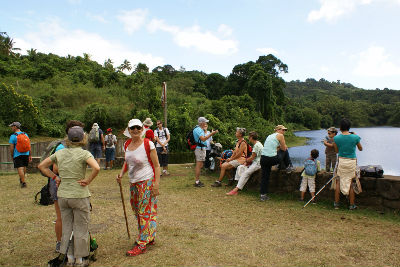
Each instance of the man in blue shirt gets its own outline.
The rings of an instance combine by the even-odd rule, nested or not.
[[[206,143],[205,141],[217,133],[218,133],[218,130],[213,130],[210,134],[206,135],[205,134],[204,129],[209,121],[204,117],[199,117],[198,120],[198,125],[193,129],[193,133],[194,139],[197,144],[195,151],[196,164],[195,171],[195,181],[196,179],[194,186],[197,187],[203,187],[204,185],[199,179],[200,174],[201,170],[202,167],[206,157]]]
[[[26,168],[31,160],[32,162],[31,152],[30,150],[25,152],[21,152],[17,150],[17,136],[21,134],[25,134],[28,138],[28,135],[20,130],[22,124],[18,122],[14,122],[9,125],[14,133],[10,136],[9,143],[10,144],[9,148],[11,155],[12,159],[13,157],[14,166],[17,170],[20,178],[20,184],[21,188],[25,188],[27,186],[26,183],[25,178],[26,172]]]

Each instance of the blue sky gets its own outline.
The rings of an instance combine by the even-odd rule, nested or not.
[[[261,0],[210,0],[129,1],[77,0],[39,1],[21,0],[2,3],[0,14],[0,31],[6,31],[16,42],[15,47],[21,48],[23,53],[31,48],[44,53],[52,53],[62,56],[71,55],[75,56],[87,53],[95,60],[102,64],[107,58],[111,58],[117,67],[125,58],[134,65],[139,62],[146,63],[151,69],[159,65],[169,64],[178,70],[181,66],[188,70],[197,70],[209,73],[219,73],[227,77],[235,65],[257,60],[259,56],[271,53],[289,66],[289,73],[281,76],[287,81],[310,78],[346,82],[365,89],[385,88],[400,89],[400,36],[398,27],[400,26],[400,0],[291,0],[283,1]]]

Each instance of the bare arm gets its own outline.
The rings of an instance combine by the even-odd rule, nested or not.
[[[11,155],[11,158],[13,158],[14,152],[14,144],[10,144],[9,146],[9,150]]]
[[[159,195],[159,191],[160,173],[160,167],[156,150],[154,149],[150,151],[150,156],[151,160],[153,163],[155,174],[155,180],[153,185],[152,194],[154,196],[155,196]]]
[[[105,141],[104,136],[105,135],[101,134],[101,142],[104,150],[105,146]]]
[[[363,148],[360,142],[357,144],[357,147],[360,152],[361,150],[362,152]]]
[[[100,167],[96,160],[92,157],[88,158],[90,159],[87,159],[86,163],[91,167],[92,171],[88,177],[84,179],[77,181],[81,186],[85,186],[89,185],[92,181],[98,174],[100,170]]]
[[[122,168],[119,174],[118,174],[116,179],[118,183],[121,183],[122,178],[126,171],[127,171],[128,166],[125,160],[122,167]]]
[[[48,157],[38,165],[38,167],[41,172],[41,173],[50,178],[54,178],[55,176],[55,179],[57,186],[59,185],[61,181],[59,177],[57,176],[55,172],[51,171],[49,168],[53,163],[49,157]]]
[[[334,147],[333,143],[328,143],[325,139],[324,141],[324,145],[328,147]]]
[[[212,131],[209,135],[205,136],[201,136],[199,137],[202,142],[203,140],[203,142],[210,138],[212,136],[216,134],[217,132],[218,134],[218,130],[214,130],[216,131]]]
[[[254,152],[253,152],[250,157],[246,159],[246,162],[250,162],[248,163],[254,162],[252,161],[256,158],[257,154]]]
[[[227,161],[232,161],[237,159],[241,157],[242,157],[243,154],[246,148],[246,144],[243,140],[242,143],[241,143],[239,148],[234,151],[232,155]]]
[[[336,153],[340,152],[338,150],[338,148],[336,144],[337,143],[333,143],[335,151]]]
[[[279,132],[276,137],[280,144],[280,150],[286,151],[288,148],[285,142],[285,140],[283,134],[279,134]]]

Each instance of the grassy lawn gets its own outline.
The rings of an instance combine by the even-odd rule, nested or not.
[[[115,181],[116,171],[102,171],[91,185],[93,211],[91,217],[91,232],[99,244],[98,259],[92,266],[400,266],[400,216],[391,214],[382,215],[366,210],[348,211],[344,209],[333,210],[330,203],[319,202],[304,209],[292,196],[272,195],[271,201],[259,202],[257,192],[245,191],[235,197],[229,197],[224,194],[231,188],[213,188],[209,186],[215,179],[215,174],[202,176],[201,180],[207,185],[203,188],[193,188],[194,172],[193,165],[171,165],[170,169],[171,175],[162,179],[159,200],[158,234],[155,246],[150,247],[145,254],[131,258],[125,257],[125,252],[132,247],[134,240],[128,240],[118,186]],[[2,232],[0,236],[0,266],[45,266],[48,260],[56,256],[54,250],[55,246],[54,223],[55,215],[53,206],[42,206],[34,204],[33,196],[47,181],[39,174],[30,174],[27,179],[28,188],[20,190],[17,176],[13,174],[0,177],[1,218],[0,225]],[[135,236],[137,232],[136,221],[130,209],[128,198],[128,178],[124,177],[124,192],[128,215],[131,237]]]

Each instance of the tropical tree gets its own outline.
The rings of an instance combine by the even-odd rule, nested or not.
[[[127,60],[125,59],[121,65],[117,68],[119,72],[120,70],[122,73],[125,69],[126,70],[130,71],[132,68],[131,63]]]
[[[15,48],[14,45],[15,43],[13,39],[8,36],[6,32],[0,32],[0,55],[10,56],[14,56],[17,54],[13,52],[15,51],[19,51],[21,49],[19,48]]]

